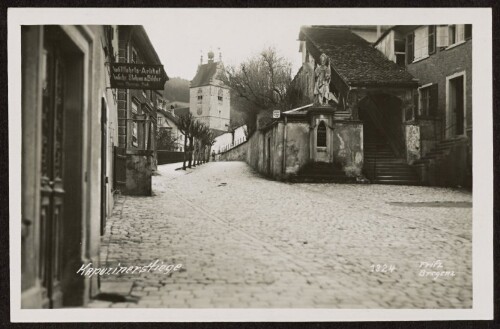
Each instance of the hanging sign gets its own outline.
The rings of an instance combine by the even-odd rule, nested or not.
[[[111,88],[131,89],[154,90],[163,90],[165,82],[168,80],[168,76],[164,70],[162,65],[153,65],[130,63],[111,63]]]

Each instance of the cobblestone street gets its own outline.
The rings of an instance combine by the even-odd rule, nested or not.
[[[181,269],[168,275],[156,272],[110,275],[101,277],[103,284],[128,287],[123,293],[127,300],[116,302],[97,300],[91,302],[88,307],[238,308],[472,308],[472,242],[472,194],[466,191],[444,188],[382,185],[320,184],[291,184],[268,180],[257,175],[243,162],[211,162],[186,171],[174,171],[178,164],[160,166],[158,175],[153,177],[153,197],[119,196],[113,215],[107,223],[101,246],[101,267],[148,265],[158,259],[166,264],[183,264]]]

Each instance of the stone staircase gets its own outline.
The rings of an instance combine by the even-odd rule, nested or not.
[[[420,179],[424,185],[441,186],[459,186],[472,187],[472,170],[468,158],[468,139],[463,137],[459,137],[452,139],[444,140],[440,142],[429,152],[420,159],[414,162],[414,166],[419,173]]]
[[[460,137],[461,138],[450,139],[441,141],[428,153],[423,157],[414,163],[416,165],[426,163],[433,160],[438,160],[443,159],[449,155],[454,147],[459,144],[466,142],[464,138]]]
[[[320,162],[310,162],[301,169],[296,176],[290,178],[290,181],[295,182],[309,182],[313,183],[317,182],[319,183],[323,182],[340,183],[356,183],[356,177],[347,177],[341,167],[332,163]]]
[[[406,159],[395,156],[391,148],[387,143],[378,141],[380,142],[365,143],[364,148],[364,173],[371,183],[380,184],[411,185],[419,185],[419,179],[416,170],[411,166],[406,163]]]

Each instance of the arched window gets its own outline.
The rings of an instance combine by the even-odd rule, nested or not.
[[[223,89],[221,89],[223,88],[219,89],[218,94],[218,101],[221,105],[223,101]]]
[[[318,126],[317,129],[317,147],[326,147],[326,125],[324,121],[321,121]]]

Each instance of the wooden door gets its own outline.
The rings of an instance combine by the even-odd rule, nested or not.
[[[41,187],[41,202],[40,221],[41,225],[40,254],[40,276],[45,293],[46,306],[53,308],[62,306],[61,279],[62,270],[61,261],[61,236],[63,212],[64,211],[63,202],[65,192],[63,178],[64,142],[64,84],[65,68],[63,55],[56,41],[45,37],[43,54],[44,72],[42,91],[42,149],[41,166],[42,170]]]
[[[103,98],[101,101],[101,235],[105,233],[105,229],[107,212],[107,186],[108,182],[107,171],[107,106]]]

